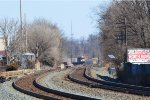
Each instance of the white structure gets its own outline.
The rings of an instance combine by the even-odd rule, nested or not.
[[[0,37],[0,66],[4,66],[6,62],[4,62],[6,61],[2,58],[6,56],[5,50],[6,46],[5,45],[5,41],[4,37]]]
[[[34,61],[35,63],[35,57],[34,53],[24,53],[26,54],[22,54],[21,59],[21,68],[25,69],[28,68],[32,68],[29,66],[33,66],[35,64],[30,65],[29,62],[29,61],[33,63]]]
[[[147,48],[142,49],[144,48],[131,48],[133,49],[128,49],[128,62],[136,64],[150,64],[150,49],[149,48],[145,49]]]
[[[5,42],[4,37],[0,37],[0,51],[4,51],[5,49]]]

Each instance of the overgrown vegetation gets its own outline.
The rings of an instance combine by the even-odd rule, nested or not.
[[[72,49],[72,57],[86,56],[90,58],[98,57],[100,56],[100,52],[99,39],[99,35],[97,34],[90,34],[88,38],[87,39],[83,38],[79,39],[71,39],[73,40],[67,39],[63,40],[63,48],[65,52],[65,55],[69,57],[71,57],[71,47]]]
[[[5,66],[7,66],[6,72],[7,71],[19,70],[17,69],[20,67],[17,63],[13,63]]]
[[[23,21],[22,28],[21,30],[18,20],[4,18],[0,20],[0,33],[3,35],[4,39],[5,49],[7,61],[7,63],[10,63],[10,58],[15,57],[15,58],[18,62],[20,59],[21,54],[27,52],[33,52],[36,56],[36,57],[41,63],[46,64],[52,66],[57,65],[60,61],[61,54],[62,42],[61,43],[62,38],[62,34],[59,28],[54,24],[45,19],[37,19],[30,23]]]
[[[32,52],[37,55],[39,60],[41,63],[53,66],[55,64],[60,61],[60,56],[61,50],[60,52],[61,45],[61,41],[62,37],[61,36],[61,32],[57,26],[51,23],[44,19],[37,19],[39,20],[35,20],[32,24],[29,25],[27,29],[28,33],[28,50]]]
[[[105,63],[110,61],[108,57],[109,54],[113,54],[116,58],[113,60],[111,60],[115,65],[121,66],[121,63],[126,61],[127,57],[127,52],[125,51],[129,48],[150,48],[150,1],[148,0],[116,0],[112,2],[112,4],[107,8],[108,9],[104,12],[99,13],[100,18],[98,21],[100,32],[101,37],[100,35],[101,52],[103,55],[103,60]],[[150,73],[149,68],[149,64],[148,66],[144,65],[139,66],[130,64],[127,63],[127,64],[117,70],[118,77],[124,82],[137,84],[141,85],[149,85],[150,79],[148,78]],[[133,66],[135,66],[135,68],[133,71]],[[138,68],[141,70],[137,71],[137,69]]]
[[[99,23],[100,35],[100,42],[102,50],[101,51],[103,55],[103,59],[105,62],[109,61],[108,54],[113,54],[116,58],[113,62],[117,65],[124,61],[125,58],[126,48],[149,48],[150,46],[150,1],[148,0],[116,0],[112,2],[112,3],[107,9],[105,12],[101,12],[97,15],[99,15],[98,25]]]

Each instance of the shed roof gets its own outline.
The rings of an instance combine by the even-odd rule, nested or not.
[[[28,53],[21,54],[24,55],[34,55],[36,54],[32,53],[26,52]]]

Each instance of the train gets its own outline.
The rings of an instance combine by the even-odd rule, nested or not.
[[[82,55],[81,57],[73,58],[71,58],[71,61],[73,65],[77,65],[84,64],[85,63],[85,59]]]

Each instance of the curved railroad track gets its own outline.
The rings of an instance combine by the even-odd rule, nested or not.
[[[13,87],[19,91],[29,95],[32,96],[42,99],[47,100],[74,100],[72,99],[79,100],[97,100],[99,99],[83,96],[69,93],[65,93],[58,90],[50,89],[41,85],[40,85],[38,81],[46,75],[49,73],[47,72],[42,72],[38,73],[30,75],[24,77],[19,79],[13,83]]]
[[[79,67],[77,68],[71,72],[68,76],[68,78],[72,81],[80,84],[85,85],[89,87],[99,87],[97,82],[92,81],[88,79],[84,76],[85,68],[86,67]]]
[[[92,77],[91,78],[90,71],[90,67],[78,67],[80,68],[76,68],[76,70],[75,70],[68,75],[68,77],[71,81],[81,84],[91,87],[96,88],[100,88],[114,91],[126,93],[139,95],[146,96],[150,96],[150,88],[148,87],[135,86],[135,85],[124,84],[112,82],[104,81],[96,79]]]
[[[122,83],[118,82],[120,83],[116,82],[106,81],[94,78],[90,75],[90,69],[88,70],[87,68],[84,74],[85,77],[90,80],[101,84],[115,86],[125,88],[127,88],[137,90],[147,91],[150,92],[150,87],[139,86],[137,85],[133,85]]]
[[[36,87],[34,82],[36,79],[38,77],[44,73],[49,73],[47,72],[40,72],[35,74],[29,75],[19,79],[13,83],[13,87],[17,90],[26,94],[32,96],[42,99],[47,100],[63,100],[61,99],[65,100],[63,99],[68,100],[73,100],[70,98],[68,98],[61,96],[51,93],[49,93]]]

